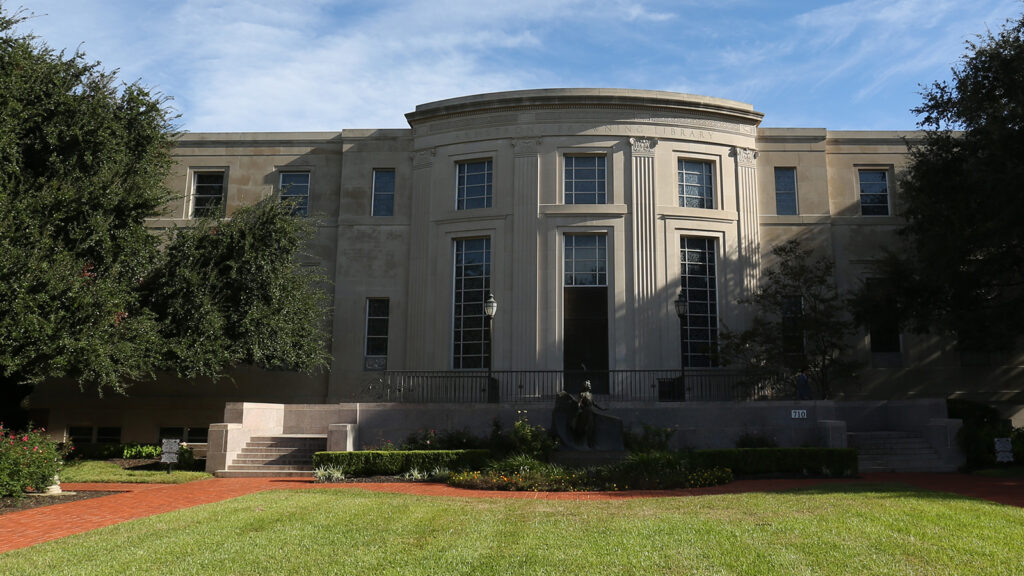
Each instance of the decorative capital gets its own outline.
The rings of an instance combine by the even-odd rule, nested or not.
[[[639,138],[630,138],[631,149],[634,156],[654,156],[654,149],[659,141],[655,138],[641,137]]]
[[[517,156],[524,156],[537,155],[542,141],[542,138],[530,138],[524,139],[515,140],[512,142],[514,154]]]
[[[733,147],[732,152],[732,156],[736,157],[738,165],[754,166],[758,157],[758,152],[752,149],[737,147]]]
[[[414,169],[428,167],[431,165],[436,154],[436,149],[432,148],[425,150],[420,150],[412,153],[413,165]]]

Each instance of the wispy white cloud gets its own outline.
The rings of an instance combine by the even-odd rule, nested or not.
[[[449,0],[443,3],[408,0],[365,2],[334,0],[291,0],[286,6],[275,0],[186,0],[179,2],[139,2],[135,0],[26,0],[36,12],[50,14],[29,23],[48,41],[73,48],[82,40],[89,57],[121,68],[124,79],[140,79],[176,97],[185,128],[196,131],[321,130],[362,127],[405,127],[404,114],[423,102],[482,92],[556,86],[605,86],[675,90],[748,101],[774,118],[792,118],[795,123],[835,127],[838,122],[856,122],[883,108],[910,108],[905,102],[889,102],[894,94],[913,96],[916,85],[944,73],[963,50],[963,40],[1022,11],[1018,0],[875,0],[830,2],[799,13],[789,4],[777,5],[751,0],[724,0],[713,4],[696,0]]]

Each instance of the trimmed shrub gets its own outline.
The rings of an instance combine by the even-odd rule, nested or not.
[[[857,451],[852,449],[807,448],[745,448],[739,449],[705,450],[692,452],[689,456],[690,465],[695,468],[706,469],[718,467],[729,468],[735,474],[743,476],[773,474],[793,475],[854,476],[858,473]]]
[[[438,431],[432,429],[428,430],[422,430],[409,434],[400,448],[404,450],[455,450],[478,449],[486,448],[487,440],[474,435],[466,429],[454,430],[444,430]]]
[[[20,496],[27,491],[41,492],[51,485],[62,464],[62,451],[57,444],[46,437],[43,429],[33,429],[22,432],[16,432],[0,428],[0,497],[13,496]]]
[[[394,476],[413,470],[432,470],[436,468],[461,469],[482,467],[486,462],[490,454],[487,450],[419,450],[413,451],[395,450],[390,451],[319,452],[314,454],[313,461],[314,468],[329,467],[342,468],[347,477],[360,477],[382,475]]]

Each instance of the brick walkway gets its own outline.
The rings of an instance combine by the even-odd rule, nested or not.
[[[901,483],[925,489],[959,494],[1024,508],[1024,478],[1001,479],[955,474],[892,474],[868,474],[859,479],[794,479],[740,480],[721,486],[689,490],[570,493],[501,492],[468,490],[430,483],[380,483],[314,484],[308,480],[254,478],[250,479],[212,479],[176,485],[156,484],[61,484],[64,490],[118,491],[123,493],[10,513],[0,516],[0,553],[131,520],[180,509],[217,502],[260,491],[287,489],[335,489],[360,488],[373,491],[449,497],[510,498],[561,500],[612,500],[647,497],[685,496],[780,491],[839,483]]]

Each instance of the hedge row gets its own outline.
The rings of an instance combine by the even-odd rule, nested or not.
[[[329,467],[342,468],[346,476],[353,477],[402,474],[411,470],[430,471],[441,466],[450,470],[465,469],[479,469],[485,465],[491,453],[487,450],[474,449],[468,450],[365,451],[345,452],[318,452],[314,454],[313,461],[314,468]]]
[[[707,468],[722,467],[731,469],[735,475],[789,474],[835,476],[854,476],[858,474],[858,464],[857,451],[852,449],[807,448],[746,448],[738,449],[703,450],[693,452],[690,457],[690,465],[697,468]]]

